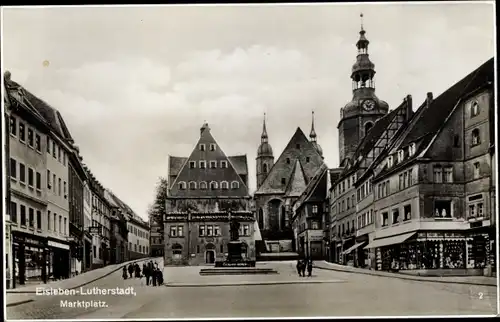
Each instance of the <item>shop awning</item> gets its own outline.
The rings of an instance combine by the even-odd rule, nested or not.
[[[371,243],[365,247],[364,248],[366,249],[370,248],[374,248],[392,245],[397,244],[399,244],[407,240],[416,234],[416,232],[410,232],[412,233],[408,233],[400,235],[388,237],[386,238],[376,239]]]
[[[357,243],[346,250],[341,254],[348,254],[359,247],[365,243],[363,242],[359,243]]]

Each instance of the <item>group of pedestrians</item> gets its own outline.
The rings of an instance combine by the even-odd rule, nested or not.
[[[153,261],[150,261],[142,265],[142,272],[140,266],[136,263],[132,263],[127,266],[123,266],[123,279],[131,278],[135,277],[140,279],[145,276],[146,281],[146,285],[159,286],[163,284],[163,272],[159,267],[157,262],[153,263]]]
[[[306,258],[302,259],[298,259],[297,262],[296,266],[297,270],[299,276],[303,277],[307,276],[305,274],[305,272],[307,268],[308,276],[309,277],[313,276],[312,275],[312,273],[313,263],[311,258]]]

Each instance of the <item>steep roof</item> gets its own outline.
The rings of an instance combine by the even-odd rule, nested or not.
[[[204,125],[201,132],[200,137],[189,158],[170,157],[171,163],[170,162],[169,176],[173,176],[173,173],[178,173],[175,179],[170,184],[170,191],[169,195],[172,197],[214,197],[218,196],[235,197],[241,197],[248,196],[248,188],[238,172],[246,173],[247,167],[246,156],[237,156],[232,158],[228,158],[216,141],[212,135],[209,127]],[[228,182],[229,189],[220,190],[220,184],[224,181]],[[212,181],[218,182],[219,188],[213,190],[209,188]],[[200,182],[207,182],[208,188],[203,190],[199,189]],[[234,181],[239,183],[238,188],[232,189],[230,184]],[[196,182],[196,189],[189,189],[189,182]],[[186,189],[180,189],[179,182],[185,182],[187,186]],[[217,161],[216,168],[210,168],[210,161]],[[221,168],[221,161],[227,161],[227,168]],[[205,161],[205,168],[200,168],[200,161]],[[210,145],[215,143],[215,149],[211,152]],[[195,162],[195,168],[190,167],[190,162]],[[202,144],[205,146],[204,150],[199,149]],[[181,161],[184,161],[180,169],[178,168]],[[236,165],[231,162],[235,161]]]
[[[239,175],[247,175],[248,173],[247,156],[245,155],[241,155],[237,156],[228,156],[228,158],[231,163],[236,171]]]
[[[306,183],[313,177],[319,167],[321,167],[324,163],[323,159],[316,149],[308,139],[299,126],[276,162],[270,170],[268,175],[261,186],[254,194],[285,194],[288,184],[291,180],[294,173],[294,169],[297,161],[301,164]],[[285,185],[282,184],[282,178],[285,178]]]
[[[26,89],[16,82],[10,79],[10,73],[6,72],[6,77],[4,77],[5,99],[8,99],[10,103],[14,103],[11,101],[14,100],[17,104],[23,108],[32,115],[41,121],[47,126],[48,126],[46,119],[39,112],[32,104],[28,99]]]
[[[317,171],[317,172],[309,183],[306,188],[303,192],[300,197],[296,202],[299,208],[304,202],[324,200],[327,196],[327,192],[328,176],[327,177],[328,168],[326,165],[322,165]],[[321,190],[317,200],[313,200],[319,187]]]
[[[302,166],[299,160],[296,160],[294,167],[292,171],[292,176],[289,182],[286,190],[285,193],[286,196],[295,197],[299,197],[306,188],[307,185]]]

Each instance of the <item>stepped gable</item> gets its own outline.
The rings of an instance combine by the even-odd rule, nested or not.
[[[207,125],[204,125],[200,137],[191,154],[184,162],[175,179],[171,184],[170,193],[170,197],[243,197],[248,196],[248,188],[238,173],[230,158],[228,158],[212,135]],[[247,162],[241,162],[242,158],[247,156],[239,156],[235,159],[240,172],[243,166]],[[172,171],[178,170],[174,166],[178,166],[178,159],[175,163],[170,165],[170,174],[172,177]],[[218,188],[213,190],[209,188],[211,180],[217,182]],[[208,187],[203,190],[198,189],[200,182],[206,182]],[[228,182],[229,189],[221,189],[220,184],[224,181]],[[238,182],[239,186],[237,189],[232,189],[230,184],[234,181]],[[217,168],[210,168],[210,161],[217,161]],[[189,189],[189,182],[196,182],[196,189]],[[179,182],[186,182],[186,189],[180,189]],[[221,168],[221,161],[227,161],[227,168]],[[204,170],[200,168],[200,161],[206,161]],[[215,151],[210,151],[210,144],[215,144]],[[190,162],[195,161],[195,167],[190,169]],[[205,145],[204,152],[200,148],[201,143]]]
[[[296,160],[294,168],[292,172],[292,176],[285,193],[286,196],[293,197],[299,197],[306,188],[307,186],[302,167],[299,160]]]
[[[259,189],[254,194],[284,194],[292,177],[296,161],[298,160],[302,166],[303,171],[305,178],[307,184],[314,175],[319,167],[324,164],[323,159],[314,146],[307,138],[299,126],[276,162],[270,170],[268,175]],[[283,186],[282,182],[283,177],[286,181]],[[286,159],[291,159],[289,164]]]

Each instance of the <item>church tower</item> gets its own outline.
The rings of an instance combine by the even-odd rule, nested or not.
[[[268,136],[266,128],[265,115],[264,113],[263,128],[261,139],[261,143],[257,151],[256,164],[257,190],[262,184],[267,176],[270,170],[274,163],[274,158],[272,148],[268,141]]]
[[[311,131],[309,136],[312,144],[321,157],[324,158],[323,156],[323,152],[321,147],[317,142],[317,135],[315,131],[314,124],[314,111],[312,111],[312,118]]]
[[[385,101],[378,99],[375,93],[375,66],[370,60],[368,52],[369,41],[365,36],[366,32],[363,28],[363,23],[361,22],[360,36],[356,46],[358,51],[355,64],[353,65],[351,74],[353,95],[353,99],[341,109],[341,119],[338,125],[339,135],[339,152],[340,166],[344,166],[352,159],[357,148],[362,139],[369,131],[377,120],[388,113],[389,107]],[[363,13],[359,16],[363,19]]]

